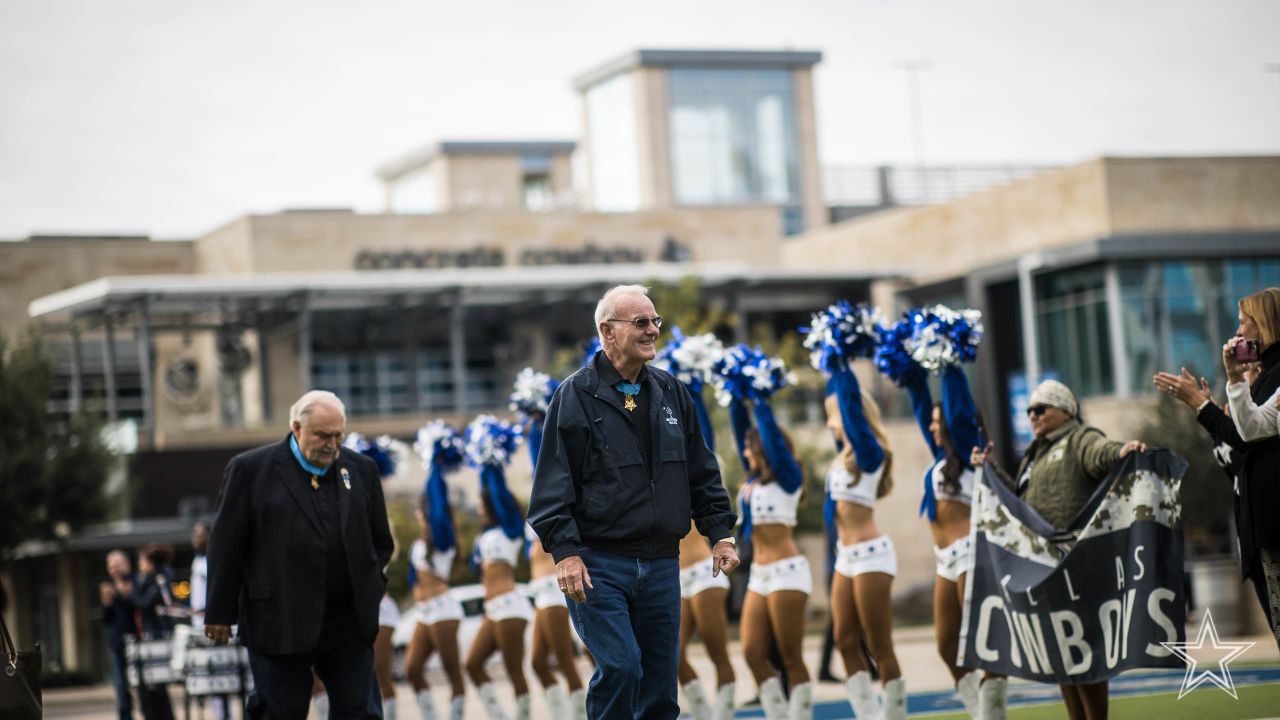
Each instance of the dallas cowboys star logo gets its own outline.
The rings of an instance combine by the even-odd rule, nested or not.
[[[1205,682],[1211,682],[1229,694],[1234,698],[1238,697],[1228,666],[1230,662],[1253,646],[1255,642],[1224,642],[1220,640],[1210,612],[1206,607],[1203,621],[1201,625],[1195,642],[1160,642],[1162,646],[1184,660],[1188,665],[1178,700]],[[1207,669],[1197,671],[1197,661],[1188,651],[1204,650],[1207,637],[1211,648],[1216,653],[1227,652],[1217,660],[1218,671]]]

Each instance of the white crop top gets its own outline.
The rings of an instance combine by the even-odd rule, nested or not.
[[[508,564],[514,568],[517,564],[519,553],[523,547],[524,537],[519,537],[514,539],[508,538],[500,527],[495,527],[483,532],[476,541],[481,563],[497,562]]]
[[[846,468],[841,460],[837,458],[832,464],[828,472],[826,484],[827,491],[834,500],[853,502],[868,507],[874,507],[878,488],[884,469],[884,462],[873,472],[862,472],[860,477],[855,481],[851,474]]]
[[[972,499],[975,474],[973,469],[967,468],[958,476],[959,492],[950,492],[944,489],[943,465],[945,461],[937,461],[930,470],[930,476],[936,500],[943,501],[959,502],[968,505],[972,505]]]
[[[456,548],[445,551],[434,550],[429,559],[426,542],[418,538],[411,547],[411,561],[417,571],[429,574],[447,582],[450,578],[453,564],[456,554]]]
[[[745,497],[750,504],[751,518],[753,525],[768,524],[779,524],[791,527],[796,526],[797,510],[801,488],[792,493],[787,492],[782,486],[775,482],[764,484],[757,481],[745,486],[739,502]]]

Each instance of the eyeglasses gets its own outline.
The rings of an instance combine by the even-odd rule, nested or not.
[[[1038,404],[1027,408],[1027,414],[1029,417],[1033,417],[1042,415],[1052,407],[1050,406],[1042,404]]]
[[[655,328],[660,328],[664,322],[662,316],[653,316],[652,318],[646,317],[640,317],[630,320],[611,318],[607,319],[608,322],[619,322],[630,323],[639,330],[646,330],[651,322]]]

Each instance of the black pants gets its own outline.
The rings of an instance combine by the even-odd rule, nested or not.
[[[324,684],[329,700],[331,717],[340,720],[364,720],[368,718],[381,718],[381,705],[372,703],[374,680],[372,638],[359,637],[354,613],[349,612],[326,618],[319,644],[313,652],[299,655],[265,655],[250,650],[249,658],[255,684],[255,691],[249,702],[248,714],[254,719],[277,720],[305,720],[308,714],[312,685],[312,668]]]

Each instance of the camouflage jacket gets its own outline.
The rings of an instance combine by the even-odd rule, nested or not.
[[[1100,430],[1084,425],[1078,420],[1072,419],[1059,428],[1032,442],[1019,465],[1017,476],[1013,479],[1000,470],[1001,479],[1019,494],[1023,500],[1056,528],[1067,528],[1099,484],[1119,461],[1119,451],[1124,443],[1108,440]],[[1030,466],[1029,480],[1024,485],[1019,482]]]

